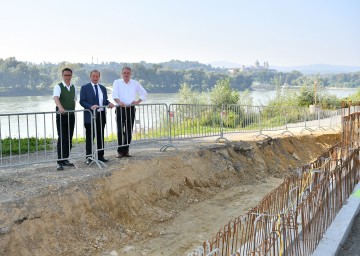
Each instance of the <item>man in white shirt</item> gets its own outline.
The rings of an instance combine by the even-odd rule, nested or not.
[[[71,84],[72,70],[68,68],[64,68],[62,71],[62,76],[63,80],[60,84],[55,85],[53,93],[53,98],[56,105],[56,109],[57,113],[56,118],[58,137],[57,145],[58,159],[57,164],[58,162],[57,170],[59,171],[63,170],[63,166],[74,166],[74,164],[68,161],[69,154],[72,147],[72,140],[75,122],[75,117],[74,113],[77,96],[77,94],[75,86]]]
[[[131,69],[128,67],[123,67],[121,74],[123,79],[118,79],[114,81],[113,86],[113,100],[117,103],[116,114],[117,126],[118,146],[117,151],[118,153],[117,158],[128,157],[132,157],[129,153],[129,146],[131,142],[132,136],[132,132],[134,123],[135,115],[135,106],[146,100],[147,93],[145,89],[136,81],[131,79]]]

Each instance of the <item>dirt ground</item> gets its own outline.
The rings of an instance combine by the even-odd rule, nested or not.
[[[205,240],[210,240],[223,226],[236,217],[240,216],[256,205],[265,195],[282,183],[284,177],[290,174],[295,168],[311,161],[340,140],[339,132],[329,132],[310,135],[286,136],[274,138],[229,138],[231,143],[217,143],[201,142],[184,144],[178,149],[160,153],[158,149],[134,150],[134,158],[117,159],[109,151],[105,155],[111,160],[106,168],[100,169],[95,165],[88,167],[80,160],[75,162],[78,168],[67,169],[62,172],[56,172],[54,164],[35,165],[30,167],[0,169],[0,255],[185,255],[191,252]]]

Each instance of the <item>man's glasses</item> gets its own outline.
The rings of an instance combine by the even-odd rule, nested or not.
[[[62,76],[72,76],[72,74],[65,74]]]

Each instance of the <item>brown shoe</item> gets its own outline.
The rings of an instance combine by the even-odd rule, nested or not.
[[[122,154],[124,155],[122,156],[127,157],[132,157],[132,155],[131,155],[127,152]]]

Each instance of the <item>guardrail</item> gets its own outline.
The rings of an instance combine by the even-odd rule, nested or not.
[[[68,143],[68,150],[71,151],[71,156],[66,158],[62,156],[58,159],[57,150],[57,144],[58,134],[56,122],[56,115],[60,115],[60,112],[53,111],[47,112],[24,113],[12,114],[0,114],[0,167],[4,167],[49,162],[53,162],[59,160],[65,160],[85,157],[84,145],[80,139],[85,137],[83,126],[79,126],[78,120],[82,120],[83,113],[89,110],[76,110],[74,111],[68,111],[63,114],[66,118],[70,118],[70,115],[74,115],[75,120],[74,133],[72,143]],[[65,146],[60,142],[60,148]],[[62,127],[60,124],[60,134]],[[69,131],[69,124],[67,127]]]
[[[135,147],[137,143],[148,142],[164,143],[159,150],[165,150],[169,147],[176,147],[176,143],[184,140],[216,136],[216,140],[225,139],[225,134],[254,132],[268,137],[267,133],[277,131],[281,133],[290,132],[289,128],[302,128],[302,132],[306,130],[311,132],[317,129],[333,129],[341,126],[340,110],[336,111],[326,111],[318,109],[314,113],[310,113],[308,108],[294,107],[277,107],[249,106],[239,105],[225,105],[220,106],[212,105],[170,104],[142,104],[135,107],[134,125],[132,131],[132,143]],[[56,149],[55,145],[57,141],[56,120],[56,112],[37,112],[33,113],[0,114],[0,167],[56,161]],[[129,146],[130,143],[117,143],[118,137],[116,114],[116,108],[106,110],[106,124],[103,135],[105,139],[98,148],[97,134],[92,146],[93,150],[90,157],[95,161],[100,150],[116,150],[120,147]],[[68,159],[86,157],[84,142],[85,134],[83,120],[84,112],[88,112],[96,123],[96,112],[85,110],[77,110],[73,112],[75,116],[75,127],[71,154]],[[129,131],[125,130],[125,137]],[[94,132],[97,127],[93,126]]]
[[[180,104],[170,104],[169,109],[169,120],[170,134],[171,140],[179,140],[184,139],[205,137],[212,136],[219,136],[221,132],[221,107],[213,105],[202,105]]]
[[[114,107],[116,108],[106,110],[106,125],[104,130],[104,134],[100,135],[105,137],[103,145],[98,147],[97,141],[95,138],[94,150],[96,156],[99,151],[104,150],[108,151],[113,149],[115,153],[120,147],[127,147],[131,144],[135,145],[140,142],[156,142],[170,143],[169,135],[170,133],[168,109],[166,104],[140,104],[142,105],[137,105],[132,108],[128,107],[128,112],[123,112],[124,115],[118,116],[121,111],[120,107]],[[96,120],[102,117],[98,115],[96,115],[96,109],[93,113],[95,123],[103,120]],[[127,119],[130,119],[130,123],[132,123],[133,127],[128,129],[125,124]],[[118,123],[123,123],[123,135],[118,130]],[[106,164],[96,162],[101,165],[105,165]],[[129,140],[129,134],[131,134],[131,139]],[[119,140],[119,136],[121,136],[122,140]],[[97,158],[95,155],[94,162]]]

